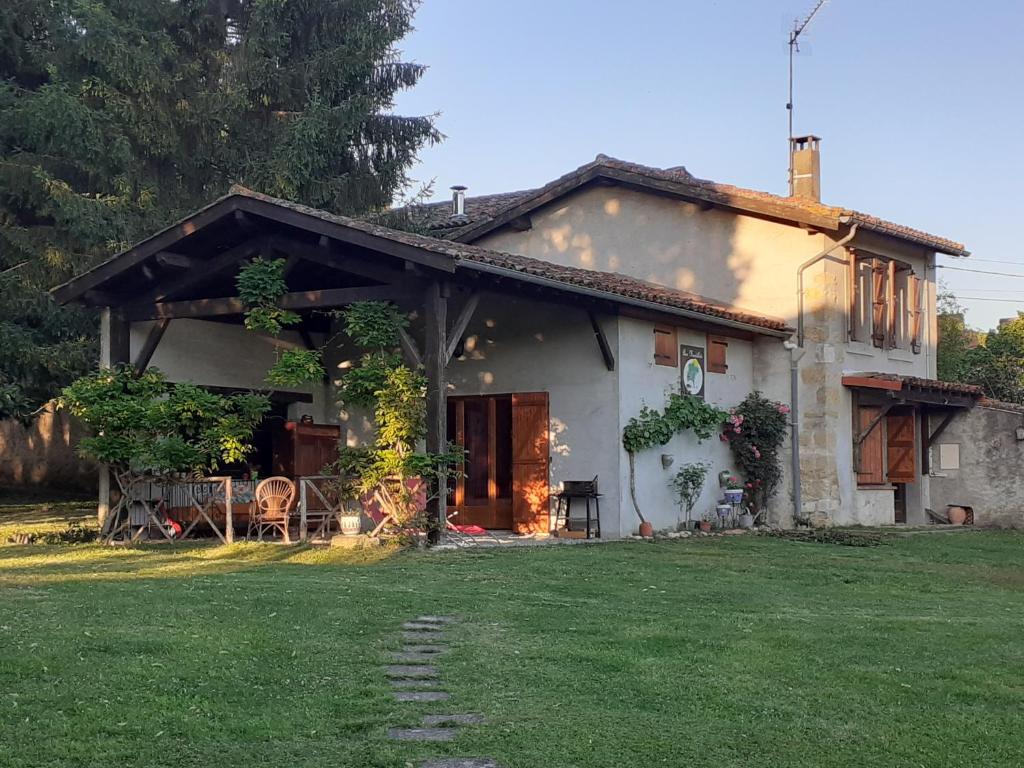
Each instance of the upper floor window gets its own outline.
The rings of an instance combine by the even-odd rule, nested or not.
[[[879,348],[911,349],[915,353],[920,352],[922,316],[922,282],[908,264],[867,253],[851,251],[849,281],[850,285],[849,334],[851,340],[872,344]]]

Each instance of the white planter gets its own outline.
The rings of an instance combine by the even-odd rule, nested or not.
[[[347,536],[358,535],[361,530],[361,524],[362,520],[360,514],[344,514],[339,517],[339,522],[341,533]]]
[[[738,503],[742,501],[743,493],[744,493],[742,489],[725,489],[724,494],[726,503]]]

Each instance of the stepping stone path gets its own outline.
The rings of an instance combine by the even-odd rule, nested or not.
[[[422,703],[448,701],[451,695],[439,688],[439,670],[436,664],[447,649],[444,630],[457,620],[451,616],[424,615],[402,624],[401,637],[405,643],[399,651],[389,652],[389,658],[393,663],[384,667],[396,701]],[[388,738],[398,741],[433,742],[450,741],[457,737],[461,726],[480,725],[485,723],[484,715],[473,713],[456,714],[430,714],[423,716],[421,727],[388,729]],[[496,762],[489,758],[440,758],[422,761],[419,768],[501,768]]]

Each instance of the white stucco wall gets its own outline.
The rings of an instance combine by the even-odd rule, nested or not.
[[[691,432],[675,436],[668,445],[638,453],[636,457],[636,489],[639,508],[656,529],[673,528],[685,518],[685,511],[679,508],[668,482],[685,463],[704,460],[711,464],[701,497],[692,513],[692,519],[697,520],[703,512],[712,511],[721,494],[717,479],[719,471],[732,468],[730,450],[715,434],[701,444]],[[628,457],[621,444],[621,433],[629,419],[637,415],[644,405],[660,410],[664,408],[669,393],[680,390],[680,368],[654,364],[653,325],[649,322],[628,318],[619,318],[620,375],[619,406],[621,417],[616,448],[620,457],[622,497],[620,501],[620,535],[636,533],[639,523],[630,498]],[[737,405],[753,388],[753,355],[751,342],[730,338],[728,350],[728,372],[724,374],[707,373],[704,399],[724,409]],[[706,333],[678,328],[678,344],[706,348]],[[668,468],[662,467],[661,454],[671,455],[674,461]]]
[[[598,474],[600,491],[604,494],[601,507],[602,534],[612,537],[619,529],[619,454],[618,373],[607,371],[586,312],[577,306],[549,304],[512,296],[484,294],[466,333],[465,355],[450,362],[447,373],[450,395],[473,395],[547,391],[549,397],[550,483],[554,492],[564,480],[588,480]],[[615,317],[599,317],[613,352],[618,359],[619,345]]]
[[[190,319],[176,319],[171,321],[153,356],[149,366],[162,370],[171,381],[196,383],[200,385],[264,390],[269,388],[264,379],[267,372],[276,360],[276,351],[304,346],[298,334],[293,332],[284,332],[277,338],[250,331],[239,325]],[[312,394],[314,403],[295,403],[289,406],[289,418],[296,419],[309,412],[320,423],[333,423],[331,400],[324,387],[314,386],[294,390]],[[138,322],[131,325],[131,353],[134,360],[154,323]],[[314,343],[323,343],[322,337],[314,335]]]

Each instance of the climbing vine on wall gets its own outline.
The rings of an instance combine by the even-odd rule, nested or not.
[[[643,450],[667,444],[675,434],[691,430],[699,442],[708,439],[727,416],[725,412],[691,395],[671,392],[663,412],[644,406],[636,417],[631,418],[624,427],[622,439],[629,461],[631,499],[635,510],[642,523],[646,521],[637,502],[635,486],[635,454]]]

